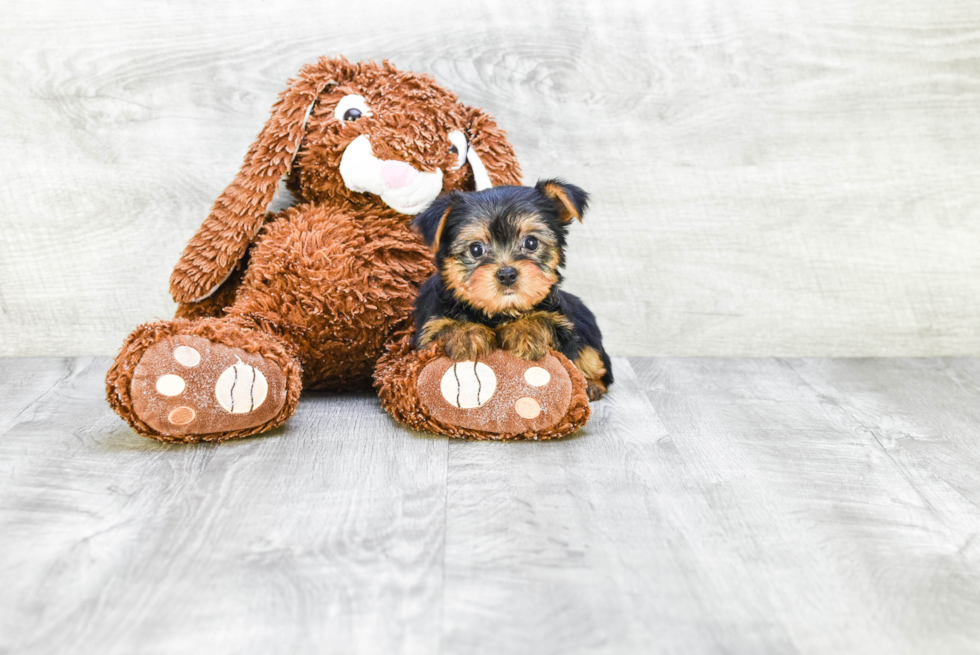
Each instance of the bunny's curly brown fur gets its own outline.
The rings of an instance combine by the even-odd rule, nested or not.
[[[412,304],[420,284],[434,271],[429,250],[409,227],[410,216],[398,213],[376,195],[349,190],[338,171],[345,149],[358,135],[368,136],[375,159],[406,162],[419,171],[443,170],[442,191],[474,189],[474,173],[469,165],[460,166],[448,134],[462,131],[495,185],[520,183],[520,170],[510,144],[491,118],[480,110],[465,106],[428,76],[400,71],[387,62],[350,62],[343,58],[325,58],[305,67],[274,104],[271,117],[248,152],[240,172],[215,203],[207,219],[188,244],[171,277],[171,294],[179,303],[178,324],[159,323],[137,329],[140,337],[128,339],[107,376],[107,392],[114,409],[140,434],[168,441],[222,440],[279,425],[295,409],[298,387],[346,390],[370,387],[377,360],[409,324]],[[197,434],[191,424],[162,435],[150,429],[134,410],[129,385],[145,351],[176,334],[201,336],[221,348],[253,353],[274,353],[291,399],[273,420],[252,430]],[[338,120],[334,111],[339,100],[354,93],[363,97],[373,112],[354,121]],[[275,215],[266,212],[283,176],[297,203]]]

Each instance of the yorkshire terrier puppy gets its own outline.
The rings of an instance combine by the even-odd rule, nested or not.
[[[557,180],[544,180],[534,187],[500,186],[477,192],[454,192],[439,198],[411,223],[435,252],[435,263],[439,271],[422,285],[413,309],[416,327],[415,346],[421,349],[440,339],[447,356],[457,361],[475,361],[499,347],[522,359],[541,360],[551,347],[567,356],[585,375],[589,400],[601,398],[613,380],[610,360],[602,345],[601,334],[593,314],[577,297],[559,289],[568,225],[574,219],[581,220],[589,198],[582,189]]]

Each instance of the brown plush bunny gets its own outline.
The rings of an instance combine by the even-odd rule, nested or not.
[[[369,387],[380,356],[389,353],[387,389],[394,383],[415,403],[415,378],[402,378],[391,371],[408,371],[419,354],[400,349],[410,331],[412,303],[420,283],[433,272],[430,252],[407,224],[443,191],[477,189],[500,184],[519,184],[520,171],[512,149],[492,119],[481,110],[466,106],[427,76],[399,71],[388,63],[352,63],[341,57],[306,65],[273,106],[272,115],[245,158],[243,166],[185,250],[171,277],[171,294],[180,303],[175,320],[143,324],[128,337],[107,376],[107,397],[114,410],[140,434],[165,441],[221,440],[264,432],[283,423],[294,411],[302,389],[346,390]],[[266,212],[284,176],[297,203],[275,215]]]

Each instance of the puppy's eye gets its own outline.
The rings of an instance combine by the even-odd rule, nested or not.
[[[363,116],[370,117],[372,114],[365,100],[361,95],[353,94],[345,95],[337,104],[334,113],[336,120],[344,122],[357,120]]]
[[[477,258],[482,257],[485,253],[484,245],[478,242],[475,242],[470,245],[469,250],[472,257]]]
[[[525,238],[523,245],[524,249],[530,252],[537,250],[539,243],[537,238],[533,236],[529,236]]]

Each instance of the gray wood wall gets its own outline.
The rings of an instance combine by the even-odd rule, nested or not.
[[[232,176],[286,79],[318,55],[342,53],[354,59],[387,57],[403,68],[429,72],[469,103],[485,106],[508,129],[529,180],[558,174],[594,193],[594,209],[572,238],[566,287],[584,297],[598,314],[611,351],[619,355],[919,355],[980,353],[980,147],[980,4],[967,0],[650,0],[639,2],[392,2],[157,2],[5,2],[0,41],[0,355],[111,354],[135,324],[173,313],[166,281],[179,252]]]

